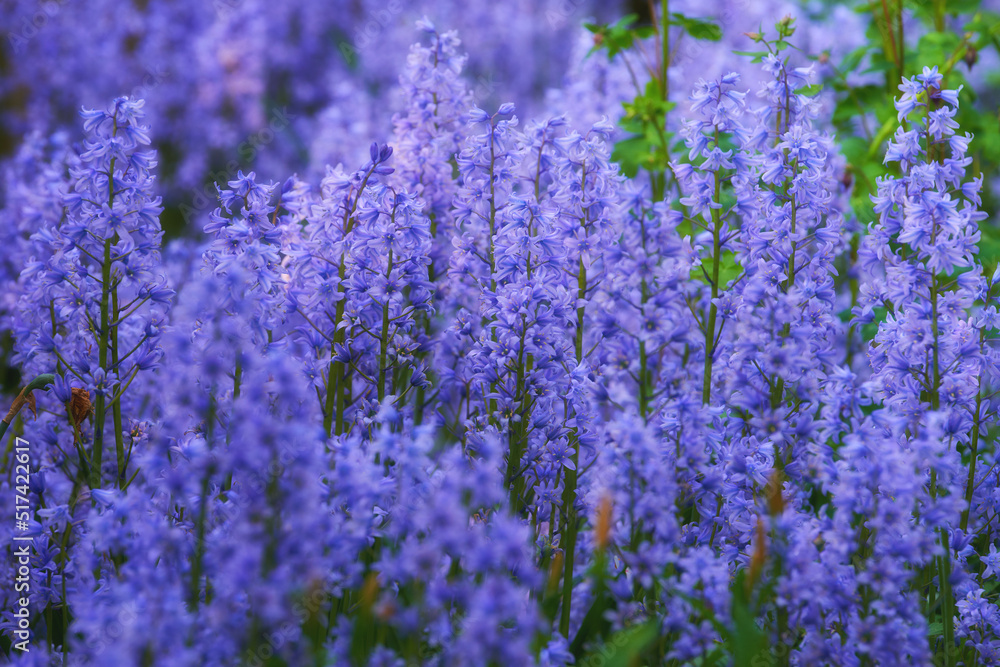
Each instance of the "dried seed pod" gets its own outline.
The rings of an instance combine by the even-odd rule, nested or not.
[[[75,387],[71,389],[71,399],[67,404],[67,408],[74,424],[78,426],[93,412],[93,408],[89,393],[86,389]]]

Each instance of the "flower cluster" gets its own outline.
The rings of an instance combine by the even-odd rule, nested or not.
[[[241,169],[221,178],[200,239],[177,240],[161,252],[161,211],[142,100],[118,97],[107,110],[82,112],[85,142],[76,147],[65,134],[31,137],[5,172],[10,179],[0,320],[22,374],[51,378],[52,390],[21,395],[4,423],[30,442],[36,458],[7,475],[10,450],[0,458],[0,495],[24,497],[0,534],[0,652],[14,664],[111,665],[568,665],[621,664],[879,665],[1000,663],[997,418],[999,273],[981,266],[982,176],[969,178],[974,138],[956,126],[960,96],[933,67],[902,81],[895,134],[870,208],[851,210],[845,169],[813,71],[771,49],[750,77],[756,96],[735,72],[697,82],[682,120],[661,91],[686,152],[662,134],[663,165],[629,178],[614,160],[618,127],[591,107],[521,123],[512,103],[493,105],[474,92],[458,37],[423,20],[424,43],[410,48],[389,144],[371,143],[360,167],[330,166],[316,184],[308,174],[273,183]],[[287,28],[310,51],[325,22],[270,25],[248,1],[214,21],[203,49],[234,54],[225,86],[203,90],[197,104],[226,106],[234,117],[252,124],[267,71],[293,71],[300,61],[283,51],[239,58],[247,43]],[[14,596],[24,575],[31,580],[27,612]],[[27,565],[11,556],[26,537],[34,541]],[[30,635],[31,654],[17,652],[21,632]],[[323,101],[289,83],[288,95]]]
[[[122,439],[123,415],[138,412],[138,405],[125,398],[125,390],[140,375],[158,367],[162,355],[159,340],[173,292],[168,286],[160,258],[160,200],[153,192],[155,153],[142,148],[149,143],[148,128],[142,124],[143,101],[118,97],[107,110],[83,110],[84,128],[88,138],[79,154],[69,159],[68,179],[58,187],[62,207],[58,216],[41,214],[29,240],[30,257],[20,276],[18,290],[20,295],[11,329],[17,342],[15,360],[28,375],[56,371],[56,392],[64,403],[70,401],[72,388],[81,388],[94,399],[92,450],[84,456],[95,480],[102,479],[105,409],[110,408],[114,421],[117,466],[114,478],[121,484],[126,473]]]

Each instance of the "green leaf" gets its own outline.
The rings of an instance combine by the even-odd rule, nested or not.
[[[862,326],[861,330],[862,338],[867,342],[871,342],[875,337],[877,335],[880,324],[885,321],[888,310],[883,307],[877,307],[873,309],[874,320],[869,323]]]
[[[923,65],[943,67],[961,42],[960,36],[951,32],[940,33],[932,32],[922,36],[917,45],[917,61]]]
[[[888,117],[869,146],[867,157],[872,158],[879,154],[884,147],[884,143],[893,133],[898,125],[898,121],[896,117]]]
[[[607,556],[603,549],[598,549],[588,573],[591,580],[594,599],[584,618],[578,631],[569,647],[574,656],[578,658],[582,656],[584,644],[596,638],[604,637],[610,628],[610,623],[605,614],[610,602],[606,593]]]
[[[641,39],[646,39],[653,36],[653,35],[657,34],[656,28],[652,26],[644,26],[633,29],[635,36]]]
[[[1000,34],[1000,13],[991,11],[983,11],[976,14],[973,20],[966,25],[964,30],[978,34],[979,38],[975,43],[978,49],[984,48],[992,39]]]
[[[727,251],[723,251],[720,257],[720,273],[719,275],[720,289],[726,287],[732,282],[738,279],[742,274],[743,270],[736,258],[735,252]]]
[[[731,647],[736,667],[753,667],[759,664],[762,658],[766,659],[769,654],[769,644],[767,636],[763,630],[758,626],[756,609],[746,592],[746,570],[740,570],[735,578],[731,587],[732,596],[731,609],[733,628],[732,643]]]
[[[861,62],[868,53],[870,49],[870,45],[866,45],[856,49],[845,56],[841,62],[839,69],[845,75],[854,71],[859,66]]]
[[[990,220],[984,220],[979,222],[979,227],[981,235],[979,246],[979,262],[985,266],[993,266],[1000,262],[1000,230]]]
[[[814,97],[820,93],[824,88],[823,84],[813,84],[806,86],[802,87],[796,90],[795,93],[809,97]]]
[[[671,13],[669,21],[670,25],[679,26],[683,28],[691,37],[701,40],[714,41],[719,41],[723,35],[720,26],[713,21],[705,19],[690,17],[680,13]]]
[[[766,51],[735,51],[731,52],[736,55],[743,56],[752,57],[751,63],[757,63],[762,62],[763,58],[770,52]]]
[[[586,24],[585,27],[590,31],[601,38],[597,44],[591,49],[590,53],[602,49],[606,50],[609,59],[613,59],[617,54],[631,48],[639,31],[630,29],[630,26],[636,22],[639,17],[635,14],[628,14],[612,24],[607,25],[593,24]]]
[[[650,647],[659,635],[659,626],[656,620],[626,628],[616,633],[599,649],[587,655],[579,664],[594,665],[600,664],[606,667],[628,667],[636,663],[644,651]]]
[[[612,160],[620,164],[623,174],[630,178],[634,178],[639,169],[645,166],[650,155],[650,145],[645,136],[634,136],[620,141],[615,144],[612,154]]]

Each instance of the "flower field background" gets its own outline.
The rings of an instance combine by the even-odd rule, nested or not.
[[[864,2],[516,0],[512,2],[165,0],[10,1],[0,17],[0,367],[8,413],[0,428],[0,662],[25,666],[283,666],[1000,665],[1000,349],[1000,6],[993,0],[876,0]]]

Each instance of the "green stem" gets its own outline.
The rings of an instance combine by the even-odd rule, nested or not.
[[[576,360],[578,364],[583,361],[583,343],[584,329],[585,307],[583,304],[586,297],[587,287],[587,273],[582,256],[578,263],[578,293],[577,298],[578,302],[577,313],[577,323],[575,335],[575,342]]]
[[[324,426],[329,438],[332,432],[340,436],[344,431],[344,412],[346,408],[346,370],[343,362],[335,361],[338,346],[342,346],[345,341],[346,333],[344,329],[338,325],[343,321],[345,306],[345,299],[343,283],[346,277],[346,267],[345,258],[341,257],[338,272],[340,283],[338,289],[342,294],[342,298],[337,303],[336,307],[334,340],[331,346],[331,362],[328,381],[326,404],[324,412]]]
[[[386,393],[385,386],[386,374],[387,354],[389,338],[389,302],[387,297],[382,309],[382,317],[379,353],[378,384],[377,390],[378,394],[378,399],[380,404],[384,401]],[[393,253],[391,247],[388,254],[388,262],[386,274],[386,279],[388,282],[393,266]]]
[[[778,604],[776,610],[776,627],[777,633],[775,646],[780,646],[784,649],[775,652],[778,667],[788,667],[790,663],[791,649],[788,636],[789,632],[789,611],[788,606]],[[779,549],[774,561],[773,574],[774,581],[780,581],[783,573],[784,560]],[[772,541],[777,542],[780,536],[776,527],[772,532]]]
[[[116,457],[118,474],[116,482],[118,488],[122,489],[127,480],[126,465],[126,456],[124,446],[124,438],[122,420],[121,402],[120,398],[112,403],[112,413],[115,432]],[[111,347],[111,367],[117,372],[119,368],[118,339],[118,324],[113,324],[110,329]],[[119,317],[119,301],[116,287],[111,290],[112,312],[116,321]],[[115,383],[112,395],[118,395],[121,388],[121,383]]]
[[[969,518],[975,487],[975,476],[978,453],[978,445],[980,434],[980,414],[982,398],[981,393],[977,392],[977,396],[975,412],[970,441],[970,460],[966,484],[965,497],[966,505],[961,516],[960,527],[963,532],[966,532],[968,528]],[[984,335],[981,332],[981,341]]]
[[[899,51],[898,55],[899,81],[905,76],[905,44],[904,33],[903,10],[903,0],[898,0],[896,10],[896,21],[898,37],[898,47]]]
[[[344,316],[346,293],[344,282],[346,278],[346,255],[342,253],[338,267],[338,291],[341,296],[336,305],[334,323],[334,336],[331,345],[331,358],[328,373],[326,399],[324,403],[324,430],[329,438],[332,434],[341,435],[344,431],[344,414],[347,402],[346,398],[349,389],[347,374],[344,363],[335,361],[338,346],[342,346],[346,337],[345,331],[340,325]],[[353,228],[354,221],[352,217],[356,210],[364,190],[375,169],[374,164],[366,174],[359,186],[357,194],[349,210],[345,210],[342,223],[343,237],[345,242]]]
[[[111,255],[112,239],[106,239],[104,249],[104,260],[102,266],[102,288],[100,308],[101,328],[99,335],[98,346],[99,366],[103,369],[107,369],[107,357],[109,333],[109,321],[111,269]],[[94,433],[91,477],[91,488],[100,488],[102,484],[101,474],[103,454],[105,416],[105,394],[102,392],[97,395],[94,408]]]
[[[243,367],[241,350],[236,351],[234,363],[234,380],[232,405],[234,406],[241,393]],[[222,489],[225,493],[232,489],[232,472],[230,471],[223,482]],[[226,447],[230,446],[232,429],[228,428],[226,434]]]
[[[563,498],[563,503],[566,519],[563,532],[564,542],[564,565],[563,596],[560,623],[560,631],[568,640],[574,575],[575,549],[579,524],[576,508],[579,460],[579,444],[577,428],[573,428],[570,436],[571,458],[574,468],[566,470]],[[575,348],[577,364],[583,361],[583,340],[585,308],[581,306],[577,309],[577,323],[575,339]],[[579,260],[578,277],[578,303],[582,303],[586,296],[587,280],[587,272],[581,256]]]
[[[233,399],[234,401],[240,397],[241,393],[242,376],[243,370],[241,353],[237,351],[235,358],[234,378]]]
[[[645,339],[639,342],[639,364],[640,368],[639,381],[639,401],[640,415],[647,424],[649,411],[648,405],[649,403],[648,368],[648,359]]]
[[[956,655],[954,629],[955,603],[950,581],[951,567],[949,537],[946,528],[941,528],[940,533],[942,546],[945,552],[938,558],[939,584],[941,590],[942,616],[945,650],[945,666],[950,667],[956,667]]]
[[[881,0],[885,28],[883,32],[883,53],[889,55],[897,70],[895,79],[889,79],[887,82],[887,87],[890,91],[893,90],[897,82],[901,80],[903,74],[894,34],[894,22],[886,0]]]
[[[489,221],[488,254],[490,273],[491,292],[496,293],[495,266],[495,249],[494,242],[496,219],[495,178],[495,146],[494,142],[495,128],[491,123],[490,132],[490,160],[489,169],[490,191],[489,203],[490,207]]]
[[[669,85],[668,72],[670,57],[669,52],[670,48],[669,33],[669,0],[661,0],[661,43],[662,47],[661,60],[661,89],[663,101],[669,101]],[[663,119],[666,121],[666,114]]]
[[[669,78],[668,73],[670,60],[669,19],[669,0],[661,0],[661,42],[662,46],[661,61],[661,86],[662,98],[664,102],[669,102]],[[665,162],[669,165],[670,159],[669,142],[663,137],[663,144],[665,156]],[[665,107],[661,126],[666,130],[669,112]],[[666,179],[666,170],[664,170],[664,182]],[[663,188],[665,191],[665,182]]]
[[[945,28],[945,7],[946,3],[945,0],[934,0],[934,23],[936,32],[944,32]]]
[[[932,317],[933,353],[933,384],[930,398],[932,410],[937,411],[940,407],[940,393],[941,379],[939,361],[939,333],[938,310],[938,289],[936,276],[932,276],[931,293]]]
[[[560,633],[569,640],[569,629],[573,588],[575,550],[578,527],[578,517],[575,503],[578,471],[574,469],[566,469],[563,496],[563,503],[565,515],[565,522],[563,530],[563,541],[564,569],[562,607],[560,621]],[[572,459],[575,468],[579,459],[577,434],[573,433],[570,437],[570,445],[573,449]]]
[[[110,337],[110,302],[113,291],[111,269],[112,263],[111,250],[115,239],[109,238],[104,241],[102,264],[100,315],[101,320],[98,344],[99,367],[108,371],[108,349]],[[94,433],[91,488],[100,488],[102,484],[102,462],[103,454],[106,398],[103,392],[96,397],[95,406]],[[113,210],[114,196],[114,180],[115,166],[117,158],[112,157],[108,172],[108,207]],[[117,120],[115,118],[113,134],[117,134]],[[113,237],[117,238],[117,232]]]
[[[797,227],[797,205],[796,196],[793,195],[790,200],[791,211],[790,220],[791,251],[789,255],[787,275],[784,287],[786,295],[794,284],[797,246],[795,239]],[[771,399],[771,409],[776,411],[784,399],[785,387],[785,379],[779,376],[774,383]],[[791,323],[786,323],[782,328],[781,334],[782,340],[787,339],[791,331]],[[782,200],[788,200],[789,183],[786,179],[782,189]],[[793,168],[792,181],[796,178],[798,171],[798,160],[793,161]],[[790,113],[788,109],[788,98],[786,98],[785,124],[790,123]],[[788,149],[783,150],[786,161],[788,156]]]
[[[202,566],[204,557],[208,502],[213,467],[209,466],[201,480],[199,509],[195,527],[196,538],[191,568],[190,589],[188,599],[190,609],[195,610],[200,602]],[[212,445],[212,438],[216,416],[216,405],[213,393],[210,397],[206,423],[205,441],[210,448]]]
[[[528,402],[524,394],[525,386],[525,370],[524,349],[527,330],[526,316],[522,314],[522,322],[517,367],[515,401],[520,401],[521,407],[521,419],[509,432],[509,453],[506,479],[510,486],[510,502],[511,510],[514,515],[520,515],[525,483],[524,478],[519,472],[524,449],[523,445],[526,422],[528,418]]]
[[[946,528],[940,528],[941,545],[945,553],[937,559],[939,585],[941,593],[942,620],[945,649],[945,666],[954,667],[956,663],[954,640],[954,627],[955,603],[950,584],[951,566],[949,538]],[[931,290],[933,349],[933,385],[931,389],[931,409],[936,412],[940,407],[940,390],[941,380],[939,360],[938,284],[936,276],[932,276]],[[932,498],[937,496],[936,471],[932,469],[930,488]],[[936,234],[932,233],[932,243]]]
[[[188,600],[190,609],[196,609],[200,601],[202,562],[204,557],[204,551],[208,501],[208,496],[210,488],[210,476],[207,472],[202,480],[200,491],[200,504],[196,526],[196,539],[194,553],[191,568],[191,586]]]
[[[491,122],[490,127],[490,157],[489,170],[490,192],[489,202],[490,210],[489,216],[488,249],[488,257],[490,273],[490,286],[491,294],[496,295],[495,262],[495,248],[496,216],[497,212],[495,194],[495,127]],[[488,415],[492,418],[496,411],[496,399],[490,399],[488,403]],[[491,328],[491,341],[496,342],[496,328]],[[495,384],[491,384],[490,392],[495,394]]]
[[[713,366],[714,361],[717,308],[715,301],[718,297],[719,291],[721,241],[720,232],[721,216],[719,209],[711,208],[713,242],[711,300],[709,307],[709,314],[705,330],[705,351],[702,402],[706,405],[710,403]],[[721,179],[717,171],[715,177],[715,192],[714,201],[719,202],[721,189]],[[719,138],[716,134],[716,144]]]
[[[855,325],[851,323],[846,340],[846,368],[853,368],[854,348],[854,341]],[[858,253],[860,245],[860,234],[854,234],[851,239],[850,244],[850,263],[847,271],[850,276],[852,268],[857,266]],[[857,305],[860,293],[860,287],[859,280],[855,274],[849,278],[849,285],[851,296],[851,311]]]
[[[323,426],[327,437],[331,436],[333,429],[333,418],[335,410],[336,389],[339,382],[337,367],[333,359],[336,353],[335,342],[330,344],[330,350],[331,360],[328,368],[328,372],[325,401],[323,406],[324,420]]]
[[[648,420],[651,380],[648,365],[648,354],[645,340],[639,340],[639,399],[640,415],[647,424]],[[645,307],[649,300],[649,288],[646,278],[642,277],[640,285],[641,309],[640,316],[644,313]],[[647,246],[647,234],[645,224],[645,209],[639,219],[642,237],[643,248]]]

